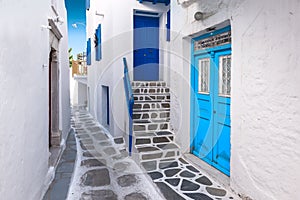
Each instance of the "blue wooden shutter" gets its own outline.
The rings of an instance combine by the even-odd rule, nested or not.
[[[87,50],[86,48],[87,56],[86,54],[87,58],[86,59],[87,65],[91,65],[91,39],[89,38],[87,42]]]
[[[85,0],[86,11],[87,10],[91,9],[90,8],[90,0]]]
[[[97,29],[96,30],[96,35],[97,39],[96,43],[97,41],[96,46],[96,52],[95,50],[96,54],[96,60],[99,61],[102,59],[102,55],[101,44],[102,43],[101,40],[101,24],[99,24]]]
[[[170,15],[170,9],[167,13],[167,22],[166,26],[167,30],[166,39],[168,41],[170,41],[170,20],[171,22]]]

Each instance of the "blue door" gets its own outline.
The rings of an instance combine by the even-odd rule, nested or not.
[[[229,176],[230,174],[230,104],[231,82],[231,47],[230,43],[223,44],[216,46],[209,47],[204,49],[193,48],[195,44],[206,44],[201,36],[198,43],[194,42],[193,46],[192,63],[192,97],[191,107],[192,113],[191,133],[192,141],[191,147],[192,153],[199,157],[206,162],[219,170]],[[212,38],[205,41],[214,41],[216,37]],[[220,32],[216,32],[217,37]],[[212,37],[213,33],[208,36]]]
[[[157,17],[152,17],[138,16],[134,15],[134,81],[155,81],[159,80],[159,21]]]

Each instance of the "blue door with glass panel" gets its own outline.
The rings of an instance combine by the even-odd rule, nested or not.
[[[191,120],[191,149],[192,153],[199,157],[206,162],[219,170],[229,176],[230,172],[230,113],[231,73],[231,36],[230,27],[226,27],[213,33],[207,34],[199,37],[193,40],[192,49],[192,55],[191,82],[192,86],[191,111],[192,109]]]
[[[140,16],[134,15],[134,77],[133,75],[135,81],[155,81],[159,80],[159,21],[157,17],[152,17]]]

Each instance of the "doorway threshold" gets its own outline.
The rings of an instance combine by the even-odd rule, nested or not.
[[[196,166],[201,170],[202,170],[208,174],[210,175],[210,177],[220,184],[226,189],[230,191],[231,190],[230,185],[230,177],[229,177],[210,165],[203,161],[201,159],[190,153],[186,153],[182,155],[184,156],[184,158],[195,165]]]

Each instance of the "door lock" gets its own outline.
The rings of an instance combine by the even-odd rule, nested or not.
[[[216,111],[214,109],[213,113],[216,114]]]

